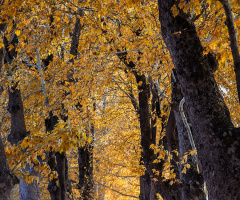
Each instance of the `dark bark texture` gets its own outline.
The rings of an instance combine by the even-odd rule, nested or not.
[[[0,140],[0,199],[3,200],[10,200],[10,195],[11,191],[14,186],[14,185],[19,183],[19,179],[15,176],[9,167],[5,154],[4,146],[1,137]]]
[[[65,170],[66,153],[64,152],[61,153],[59,152],[56,153],[57,167],[58,177],[59,181],[59,185],[61,189],[61,200],[66,200],[66,179],[65,174],[66,168]]]
[[[23,107],[20,90],[15,88],[18,86],[16,84],[16,86],[11,88],[9,91],[9,101],[7,109],[10,112],[11,116],[11,131],[9,135],[8,136],[8,140],[11,144],[11,145],[15,144],[16,145],[24,139],[28,134],[26,130],[25,121],[24,116]]]
[[[93,190],[92,192],[93,187],[92,176],[93,176],[92,171],[92,149],[91,145],[85,145],[87,146],[78,148],[78,156],[79,174],[79,179],[78,188],[80,189],[81,195],[81,199],[85,200],[89,200],[93,199]]]
[[[14,186],[14,185],[19,183],[19,179],[15,176],[8,165],[5,153],[4,146],[1,135],[0,133],[0,199],[3,200],[10,200],[10,195],[11,191]],[[1,71],[4,63],[6,52],[7,51],[3,48],[2,48],[0,50],[0,73]],[[6,24],[0,24],[0,31],[4,31]],[[1,95],[3,91],[3,87],[1,85],[0,87],[0,95]],[[3,3],[2,1],[1,4]]]
[[[187,163],[190,164],[190,168],[186,170],[186,173],[182,173],[183,168],[185,163],[181,165],[181,159],[179,159],[179,168],[180,180],[182,183],[182,198],[185,200],[205,200],[206,198],[204,190],[204,180],[202,175],[198,172],[197,167],[197,161],[194,156],[188,155]],[[179,143],[178,147],[179,157],[181,158],[186,154],[184,153],[189,153],[190,150],[193,150],[188,136],[187,130],[183,121],[179,108],[180,101],[181,101],[183,97],[177,76],[174,69],[173,68],[172,75],[171,83],[172,87],[172,109],[174,113],[176,124],[178,139]],[[186,109],[185,112],[186,114]]]
[[[93,143],[88,143],[90,144],[87,144],[83,147],[79,147],[78,150],[78,155],[79,175],[79,179],[78,188],[80,189],[81,197],[82,200],[89,200],[94,199],[93,188]],[[94,124],[91,124],[90,127],[89,126],[91,136],[94,138]],[[93,106],[95,111],[95,103]]]
[[[67,157],[65,152],[59,153],[61,152],[57,152],[52,151],[48,152],[48,164],[51,170],[52,171],[56,171],[58,174],[58,178],[54,178],[54,179],[49,181],[48,188],[51,198],[51,200],[63,200],[70,199],[71,191],[71,186],[68,175]],[[50,110],[49,117],[50,118],[45,119],[45,123],[46,129],[47,132],[51,132],[54,128],[55,126],[58,122],[58,117],[53,115],[51,111]],[[62,118],[67,120],[67,116],[63,115]],[[58,185],[57,183],[58,180]]]
[[[90,200],[94,198],[93,195],[93,145],[91,142],[90,144],[86,144],[86,146],[78,148],[78,155],[79,175],[79,179],[78,188],[80,191],[82,200]],[[70,53],[71,54],[75,57],[77,57],[78,53],[79,38],[81,33],[82,27],[79,16],[78,18],[77,16],[72,36],[71,46]],[[75,73],[71,70],[68,78],[70,82],[75,82],[79,80],[73,79],[73,74]],[[89,131],[93,138],[94,134],[94,128],[93,124],[92,124]],[[80,102],[79,101],[76,105],[77,109],[81,110],[82,106]],[[80,17],[84,16],[84,11],[79,9],[78,12],[80,16]],[[74,64],[74,59],[71,59],[70,62]]]
[[[11,115],[11,132],[8,136],[8,140],[13,146],[13,144],[17,145],[19,143],[29,134],[26,130],[25,122],[24,117],[23,105],[21,97],[20,89],[16,89],[17,85],[17,84],[9,90],[9,99],[8,108],[7,108]],[[39,188],[37,181],[33,181],[33,183],[28,184],[20,179],[19,190],[19,196],[20,200],[36,200],[40,199],[40,195]],[[37,174],[32,167],[28,166],[26,166],[23,170],[27,172],[29,172],[29,174],[33,176],[37,176]]]
[[[58,183],[57,185],[57,182],[58,178],[53,178],[55,179],[49,180],[48,186],[47,188],[50,194],[51,198],[51,200],[61,200],[61,189],[59,185]],[[51,151],[49,152],[48,153],[48,164],[52,172],[55,171],[57,171],[57,167],[55,153]]]
[[[200,170],[204,177],[208,189],[209,199],[239,199],[240,193],[239,187],[240,173],[240,148],[239,144],[240,134],[240,129],[234,128],[230,118],[229,110],[225,104],[223,98],[220,93],[216,82],[214,78],[212,67],[207,57],[203,56],[203,49],[196,31],[194,24],[190,23],[187,15],[181,11],[175,18],[172,14],[171,7],[178,1],[170,0],[159,0],[159,16],[161,24],[161,34],[170,52],[179,80],[182,92],[186,102],[186,107],[192,128],[198,154]]]

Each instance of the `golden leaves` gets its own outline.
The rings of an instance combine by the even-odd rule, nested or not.
[[[15,33],[18,37],[20,34],[20,30],[16,30]]]

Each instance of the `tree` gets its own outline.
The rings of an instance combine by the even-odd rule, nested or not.
[[[240,172],[239,169],[239,155],[238,151],[239,147],[239,128],[234,128],[231,120],[229,111],[220,93],[216,82],[214,78],[213,67],[208,59],[204,54],[204,50],[202,46],[195,27],[193,23],[189,22],[189,15],[179,8],[179,14],[174,16],[171,9],[174,5],[178,7],[178,1],[163,1],[159,0],[159,16],[161,24],[161,29],[163,38],[170,52],[180,82],[182,93],[186,100],[186,104],[187,110],[192,127],[198,153],[198,157],[200,162],[200,169],[206,182],[210,199],[237,199],[240,194],[238,189]]]

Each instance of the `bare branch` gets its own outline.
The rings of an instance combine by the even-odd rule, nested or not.
[[[121,192],[106,185],[95,180],[95,182],[96,182],[101,185],[119,194],[123,196],[131,197],[134,198],[139,199],[139,197],[132,195],[125,194]]]
[[[135,110],[138,112],[138,105],[137,101],[131,92],[130,94],[123,89],[114,78],[111,79],[114,81],[121,91],[122,91],[130,98]]]

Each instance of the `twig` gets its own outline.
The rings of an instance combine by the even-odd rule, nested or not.
[[[123,196],[131,197],[134,198],[139,199],[139,197],[132,195],[125,194],[117,190],[107,186],[108,185],[106,185],[95,180],[95,182],[96,182],[101,185],[119,194]]]
[[[40,89],[40,90],[33,92],[27,95],[23,100],[23,102],[31,95],[39,92],[43,92],[43,89]]]

